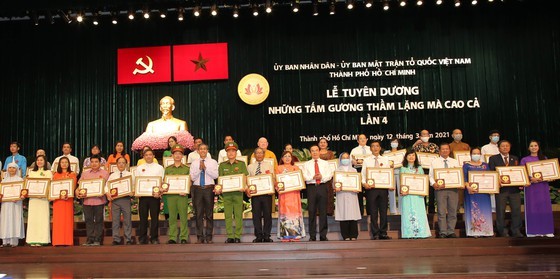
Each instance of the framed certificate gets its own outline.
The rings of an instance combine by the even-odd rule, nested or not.
[[[67,179],[55,180],[51,181],[50,186],[48,197],[49,200],[54,200],[66,198],[73,198],[74,196],[74,180],[70,178],[71,179]]]
[[[338,159],[331,159],[333,160],[328,160],[326,161],[330,164],[329,165],[334,172],[338,167]]]
[[[384,189],[390,189],[395,187],[394,174],[394,170],[391,168],[366,168],[366,184],[369,188]]]
[[[464,162],[471,161],[470,152],[471,151],[454,151],[453,153],[453,157],[458,161],[460,166],[463,166]]]
[[[273,194],[275,193],[274,183],[274,179],[273,174],[262,174],[264,175],[250,176],[247,177],[247,184],[251,192],[251,196],[255,196]],[[254,192],[252,187],[255,187]]]
[[[168,189],[163,193],[166,194],[189,194],[190,192],[191,184],[192,182],[189,175],[166,175],[164,178],[164,182],[168,184],[169,185]]]
[[[483,193],[494,194],[499,193],[500,184],[499,183],[499,173],[495,171],[468,171],[468,182],[473,183],[478,183],[478,193]]]
[[[88,179],[80,180],[79,183],[79,189],[86,189],[86,197],[99,197],[104,195],[104,191],[105,181],[103,178],[97,178],[93,179]]]
[[[489,162],[489,158],[492,156],[497,155],[495,154],[484,154],[484,162],[488,163]]]
[[[132,166],[128,168],[130,169],[129,170],[131,173],[132,177],[133,185],[137,185],[135,183],[136,174],[137,166]]]
[[[132,176],[126,176],[124,177],[108,181],[107,182],[107,186],[108,190],[112,197],[113,198],[118,198],[128,196],[133,196],[134,194],[134,186],[132,178]]]
[[[358,192],[362,192],[362,184],[361,173],[355,172],[350,172],[334,171],[334,183],[335,187],[339,186],[342,191]]]
[[[244,174],[234,174],[236,175],[232,175],[222,176],[218,177],[218,183],[222,188],[221,192],[230,192],[243,191],[245,188],[245,183],[246,179]]]
[[[162,180],[160,176],[137,176],[135,179],[135,188],[134,186],[135,193],[134,195],[139,197],[146,196],[153,196],[154,190],[155,187],[160,188],[161,186]]]
[[[555,159],[550,159],[531,162],[526,163],[527,170],[529,176],[534,178],[541,179],[544,181],[550,181],[560,179],[559,164],[558,158],[553,158]]]
[[[305,180],[303,179],[302,170],[288,172],[276,175],[276,179],[278,183],[279,193],[283,193],[300,190],[305,189],[306,185],[305,184]]]
[[[70,165],[70,169],[74,172],[76,172],[77,166],[78,168],[78,163],[72,163],[71,161]],[[56,172],[58,167],[58,161],[52,164],[51,170],[52,172]],[[89,168],[84,168],[84,170],[85,170]],[[103,165],[102,167],[104,168]]]
[[[439,155],[434,153],[420,152],[416,152],[416,154],[421,165],[423,169],[429,169],[433,160],[439,157]]]
[[[530,184],[527,172],[526,166],[497,166],[495,170],[499,172],[500,185],[501,187],[514,186],[527,186]]]
[[[393,168],[398,168],[402,167],[402,163],[404,159],[404,155],[406,154],[406,149],[402,149],[393,152],[389,152],[382,154],[382,156],[387,157],[390,162],[393,162]]]
[[[400,182],[401,192],[409,195],[413,195],[428,196],[429,194],[429,176],[422,174],[418,174],[400,173]]]
[[[174,164],[174,160],[173,157],[163,157],[163,167],[165,168],[169,166]],[[184,154],[181,160],[182,164],[187,165],[187,156],[185,155]]]
[[[24,189],[24,181],[20,181],[16,182],[10,182],[2,183],[0,184],[1,190],[0,188],[0,193],[2,196],[1,201],[3,202],[12,201],[16,201],[21,200],[21,190]]]
[[[24,189],[28,189],[28,197],[39,198],[47,198],[48,196],[48,190],[50,185],[51,179],[49,178],[29,178],[25,179]]]
[[[364,159],[370,156],[372,156],[372,154],[356,154],[351,156],[353,157],[353,158],[356,162],[356,166],[361,166],[363,163]]]
[[[304,165],[306,161],[300,161],[298,162],[294,162],[294,165],[297,167],[301,170],[303,170],[303,165]]]
[[[434,178],[439,185],[441,183],[437,180],[443,180],[445,188],[464,188],[464,183],[463,168],[443,168],[441,169],[434,169]]]

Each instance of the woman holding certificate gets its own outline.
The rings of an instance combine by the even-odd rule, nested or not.
[[[526,233],[528,237],[543,236],[554,237],[554,224],[553,215],[550,197],[549,183],[537,177],[533,173],[533,177],[530,177],[531,184],[524,189],[525,193],[524,198],[525,211]],[[534,140],[530,142],[528,149],[530,153],[529,155],[521,159],[520,165],[524,166],[528,163],[547,159],[541,152],[539,143]]]
[[[321,159],[327,161],[336,159],[336,158],[333,151],[328,150],[328,142],[326,138],[320,138],[319,143],[318,141],[319,151],[319,155]],[[327,189],[327,216],[332,216],[334,213],[334,191],[332,187],[332,181],[330,181],[326,183]]]
[[[61,197],[53,201],[53,215],[52,246],[72,246],[74,241],[73,240],[74,214],[74,200],[66,195],[65,197]],[[71,179],[73,180],[71,192],[74,191],[77,180],[76,173],[71,171],[70,166],[70,162],[68,158],[62,157],[59,161],[57,169],[53,176],[53,180]]]
[[[25,238],[23,214],[22,199],[17,201],[10,201],[2,202],[2,209],[0,213],[0,237],[3,243],[2,247],[14,247],[18,246],[19,240]],[[2,181],[2,183],[15,182],[20,182],[24,180],[17,174],[19,167],[15,162],[12,162],[7,165],[7,172],[6,176]]]
[[[278,197],[279,201],[278,208],[279,208],[277,237],[284,242],[293,241],[297,241],[306,236],[301,205],[300,191],[290,191],[292,192],[279,193]],[[284,151],[282,154],[281,161],[275,172],[278,174],[300,170],[294,164],[292,152]]]
[[[419,195],[410,195],[401,192],[402,199],[401,212],[401,238],[427,238],[431,237],[431,233],[427,217],[424,197]],[[414,150],[409,149],[404,156],[402,164],[403,165],[400,169],[400,174],[424,174],[423,168],[421,166]]]
[[[29,202],[27,226],[27,233],[26,242],[32,246],[36,247],[46,245],[51,242],[50,233],[50,211],[48,198],[29,198]],[[28,178],[45,178],[52,179],[52,173],[46,166],[47,159],[42,154],[36,157],[35,166],[28,174]]]
[[[463,166],[464,177],[466,182],[465,184],[464,201],[464,217],[467,237],[478,237],[493,236],[493,224],[491,203],[489,194],[480,194],[471,188],[468,182],[469,172],[472,171],[489,171],[488,163],[482,162],[481,149],[476,147],[470,151],[471,161],[465,162]]]
[[[358,226],[357,221],[361,219],[361,215],[358,200],[358,192],[342,191],[342,187],[335,187],[336,195],[335,218],[336,221],[340,221],[340,229],[343,240],[357,240],[358,236]],[[352,164],[349,153],[344,152],[339,155],[339,165],[336,171],[345,172],[357,172],[356,169],[351,166]],[[361,184],[361,181],[357,182]]]

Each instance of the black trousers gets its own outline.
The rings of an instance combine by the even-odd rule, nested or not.
[[[352,238],[357,238],[358,236],[358,224],[356,220],[350,220],[346,221],[340,221],[340,228],[341,234],[343,239]]]
[[[511,234],[513,235],[521,233],[520,230],[522,225],[521,214],[521,199],[519,191],[512,191],[509,189],[501,189],[500,193],[496,195],[496,227],[497,233],[501,236],[507,234],[507,229],[505,226],[505,217],[506,205],[508,201],[510,206],[511,212]]]
[[[429,189],[428,203],[428,213],[435,213],[435,192],[433,187],[428,187]],[[424,173],[427,174],[429,173],[429,169],[423,169]]]
[[[367,189],[366,192],[366,197],[368,210],[370,213],[370,217],[372,237],[379,236],[387,234],[387,220],[388,198],[388,189]],[[378,216],[379,218],[379,224],[378,221]]]
[[[103,213],[104,205],[98,205],[94,206],[84,205],[83,207],[84,217],[86,225],[87,242],[89,243],[98,242],[102,241],[104,225],[104,218]]]
[[[358,192],[358,200],[360,212],[360,216],[363,216],[364,214],[364,203],[365,189],[361,189],[363,190],[360,192]],[[356,167],[356,171],[359,173],[361,172],[362,168],[363,167]],[[367,211],[367,215],[370,215],[369,211],[368,213]]]
[[[327,187],[325,183],[320,184],[307,184],[308,209],[309,219],[309,237],[316,237],[317,230],[316,227],[316,222],[317,210],[319,215],[319,229],[320,237],[326,238],[328,230],[327,217],[326,206],[327,208]]]
[[[149,213],[150,219],[150,240],[154,240],[158,239],[159,233],[159,223],[160,203],[160,199],[152,197],[139,197],[139,214],[140,220],[139,227],[138,231],[139,241],[142,242],[147,240],[148,216]]]
[[[213,190],[215,185],[206,185],[204,189],[197,185],[193,185],[191,189],[191,193],[193,202],[194,211],[198,213],[195,216],[196,220],[197,236],[200,239],[204,238],[212,241],[213,229],[213,218],[214,196]],[[206,221],[206,224],[203,222]]]
[[[262,239],[266,239],[270,238],[272,226],[272,215],[271,217],[272,209],[272,196],[268,195],[259,196],[251,197],[252,209],[252,217],[254,228],[254,233],[256,237]]]

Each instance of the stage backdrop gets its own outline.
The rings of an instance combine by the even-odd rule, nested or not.
[[[159,117],[158,100],[167,94],[176,100],[175,116],[187,121],[190,132],[209,143],[213,156],[222,147],[223,135],[232,134],[242,148],[253,148],[261,135],[269,138],[270,148],[278,154],[284,143],[290,142],[296,147],[307,147],[321,135],[331,138],[331,150],[348,151],[357,144],[352,136],[361,133],[383,140],[386,147],[390,137],[401,137],[405,146],[410,146],[421,128],[431,130],[435,142],[448,141],[453,128],[462,128],[465,141],[473,145],[482,145],[488,142],[487,131],[499,128],[503,136],[513,142],[513,153],[524,154],[529,139],[538,138],[549,150],[560,145],[558,107],[560,96],[560,19],[544,1],[507,1],[454,8],[450,5],[396,8],[384,13],[379,6],[369,10],[361,7],[351,11],[339,7],[336,15],[311,16],[308,7],[295,15],[283,7],[254,18],[247,10],[236,20],[228,11],[222,11],[216,19],[206,14],[197,19],[189,15],[182,23],[173,18],[128,21],[123,18],[114,26],[106,19],[97,27],[90,22],[33,26],[31,22],[0,22],[1,49],[0,88],[3,98],[3,121],[0,143],[2,154],[8,155],[8,143],[15,139],[23,144],[22,154],[29,156],[38,148],[45,148],[50,159],[60,154],[63,141],[74,143],[74,155],[86,157],[92,144],[101,144],[104,153],[110,153],[116,140],[125,140],[128,148],[149,122]],[[116,85],[117,48],[207,43],[228,42],[229,80],[135,85]],[[243,103],[237,95],[238,80],[250,73],[258,73],[267,78],[270,85],[270,95],[264,103],[254,106]]]

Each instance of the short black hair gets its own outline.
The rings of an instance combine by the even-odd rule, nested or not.
[[[500,134],[499,130],[493,129],[495,130],[490,130],[488,135],[490,136],[491,135],[495,133],[496,133]]]

